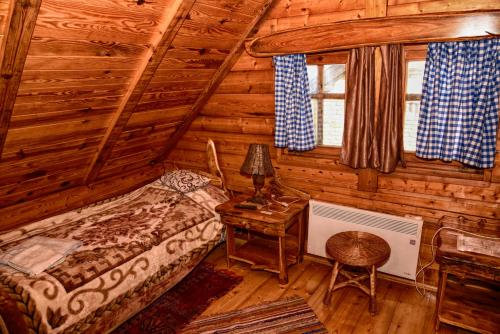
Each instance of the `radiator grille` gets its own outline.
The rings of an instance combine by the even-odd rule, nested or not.
[[[398,219],[393,218],[389,215],[371,213],[367,211],[352,209],[343,209],[340,207],[336,207],[329,205],[328,206],[320,204],[312,204],[312,210],[313,214],[322,217],[336,220],[348,223],[362,225],[400,233],[416,237],[418,232],[418,224]]]

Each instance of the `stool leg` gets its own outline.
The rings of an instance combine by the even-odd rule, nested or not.
[[[377,314],[376,313],[376,269],[375,265],[371,265],[370,280],[370,313],[373,315]]]
[[[339,272],[340,266],[338,261],[335,261],[335,263],[332,271],[331,278],[328,290],[324,297],[323,302],[325,305],[329,305],[330,303],[334,285]]]

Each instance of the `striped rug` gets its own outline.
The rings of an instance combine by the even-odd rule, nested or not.
[[[320,334],[328,333],[313,311],[302,297],[294,296],[289,298],[261,304],[230,312],[218,314],[212,316],[199,318],[192,322],[183,329],[180,333],[187,334],[230,333],[232,334],[253,333],[291,334],[300,333]]]

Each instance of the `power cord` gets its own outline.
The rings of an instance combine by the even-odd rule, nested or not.
[[[421,259],[419,255],[419,264],[421,268],[417,271],[414,282],[416,290],[420,295],[425,296],[426,291],[425,286],[425,275],[422,276],[422,285],[423,289],[421,291],[418,285],[418,276],[426,269],[434,263],[435,259],[435,248],[434,243],[435,239],[439,233],[443,230],[450,230],[458,232],[465,234],[474,236],[485,239],[496,240],[500,240],[500,237],[490,237],[456,228],[450,227],[440,227],[434,234],[431,240],[431,249],[432,259],[426,264],[422,267],[421,264]]]

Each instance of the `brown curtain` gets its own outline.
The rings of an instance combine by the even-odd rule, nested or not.
[[[380,61],[376,62],[377,47],[367,47],[351,50],[349,57],[347,85],[346,110],[344,127],[343,144],[341,152],[341,162],[354,168],[373,168],[386,173],[392,172],[402,158],[403,108],[403,93],[404,69],[403,48],[399,45],[388,45],[380,47]],[[375,86],[379,80],[379,87]],[[377,76],[381,79],[377,80]]]
[[[376,118],[378,122],[376,131],[378,140],[378,152],[380,159],[380,164],[376,168],[382,172],[389,173],[394,171],[400,160],[404,166],[403,131],[404,107],[403,103],[404,91],[405,70],[404,51],[402,45],[385,45],[380,47],[382,63],[381,69],[380,92]]]
[[[352,49],[349,55],[347,76],[347,84],[346,107],[344,125],[343,141],[340,158],[341,162],[354,168],[366,168],[370,167],[374,164],[374,160],[378,162],[378,157],[373,155],[376,146],[374,135],[374,129],[373,125],[375,104],[375,47],[363,47],[365,48]]]

